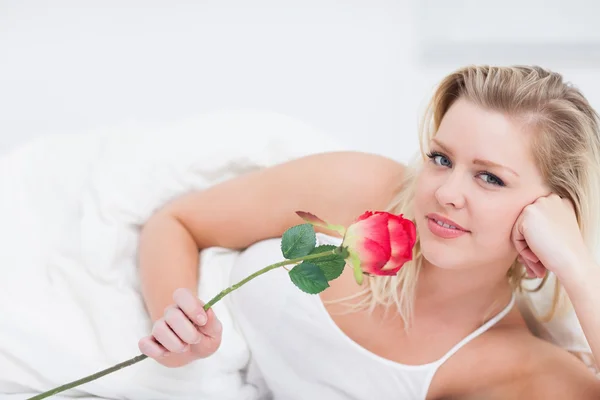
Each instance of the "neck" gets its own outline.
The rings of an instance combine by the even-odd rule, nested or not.
[[[504,274],[493,276],[488,271],[501,270],[494,268],[480,268],[460,270],[450,270],[439,268],[423,259],[423,265],[418,279],[417,298],[415,305],[415,316],[418,320],[419,315],[440,317],[457,323],[480,324],[502,310],[509,303],[512,293],[511,288]]]

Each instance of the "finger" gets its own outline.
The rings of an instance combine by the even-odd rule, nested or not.
[[[530,278],[535,278],[536,276],[532,269],[531,268],[527,266],[525,268],[527,277]]]
[[[546,269],[541,262],[538,262],[534,263],[525,259],[524,259],[526,267],[527,267],[528,271],[528,276],[531,278],[535,277],[539,278],[543,278],[545,275],[547,271]]]
[[[523,219],[524,213],[526,207],[521,210],[521,211],[516,220],[513,226],[511,234],[513,240],[519,240],[523,238],[523,236],[521,231],[521,227]]]
[[[527,245],[524,234],[523,227],[523,211],[521,213],[515,222],[511,234],[511,238],[514,245],[518,253],[522,253],[520,252],[527,247]]]
[[[199,328],[199,329],[203,336],[200,344],[192,347],[192,350],[202,358],[206,357],[217,351],[221,344],[222,338],[222,326],[220,321],[216,317],[215,313],[210,308],[207,312],[208,321],[204,326]]]
[[[152,335],[156,340],[158,342],[168,350],[172,352],[180,353],[185,351],[190,347],[180,339],[171,329],[167,324],[165,320],[161,318],[161,319],[156,322],[155,323],[152,330]]]
[[[173,306],[167,309],[164,319],[167,324],[176,335],[186,344],[195,344],[201,341],[201,335],[196,327],[184,313],[182,310],[177,307]]]
[[[154,340],[154,338],[150,336],[141,339],[138,343],[138,347],[141,352],[151,358],[156,359],[160,358],[165,357],[169,354],[168,350],[163,346]]]
[[[176,290],[173,294],[173,299],[175,303],[185,314],[189,319],[201,327],[206,324],[208,319],[207,315],[204,309],[204,303],[199,300],[190,290],[181,288]]]
[[[539,259],[533,252],[529,247],[525,247],[527,248],[522,249],[520,253],[521,256],[529,261],[533,263],[536,263],[540,261]]]
[[[220,339],[222,331],[222,325],[216,316],[212,308],[207,311],[207,323],[203,326],[199,328],[200,332],[209,337],[215,339]]]
[[[536,277],[541,278],[542,278],[546,275],[547,271],[547,270],[540,261],[536,263],[530,263],[530,267]]]
[[[525,259],[519,255],[517,258],[518,262],[522,264],[524,266],[526,275],[528,278],[532,278],[536,275],[534,273],[528,265]]]
[[[517,252],[520,254],[524,254],[523,253],[527,248],[528,250],[528,245],[526,241],[523,239],[524,240],[519,240],[513,241],[513,243]]]

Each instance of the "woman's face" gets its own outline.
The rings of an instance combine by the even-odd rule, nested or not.
[[[538,198],[549,193],[535,164],[530,149],[530,134],[514,121],[500,113],[483,109],[464,99],[458,99],[444,116],[438,131],[430,145],[430,153],[418,177],[414,208],[417,229],[423,255],[428,262],[440,268],[451,269],[474,268],[497,268],[506,270],[516,257],[517,253],[511,241],[511,231],[516,220],[523,208]]]

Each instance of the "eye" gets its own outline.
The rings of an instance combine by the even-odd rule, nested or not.
[[[504,182],[501,179],[494,175],[490,173],[485,172],[480,175],[481,176],[483,181],[489,184],[494,185],[501,186],[505,186]]]
[[[434,164],[446,167],[450,167],[451,166],[451,162],[448,157],[438,152],[431,152],[426,155],[432,160]]]

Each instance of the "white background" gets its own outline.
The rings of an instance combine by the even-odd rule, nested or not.
[[[507,0],[489,7],[482,1],[338,0],[277,0],[164,1],[0,0],[0,154],[33,137],[56,132],[82,132],[136,120],[145,123],[173,121],[213,110],[234,109],[259,109],[287,114],[345,140],[353,147],[405,160],[417,150],[416,129],[420,115],[437,81],[455,68],[467,63],[540,63],[559,72],[582,89],[595,107],[600,108],[600,62],[598,40],[600,32],[589,23],[600,14],[600,3],[585,0],[567,1]]]

